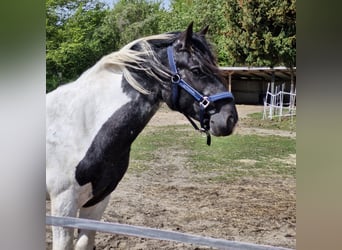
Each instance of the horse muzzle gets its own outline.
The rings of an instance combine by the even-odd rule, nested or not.
[[[234,130],[236,124],[238,120],[238,118],[236,110],[235,109],[229,112],[222,112],[216,113],[210,116],[210,123],[209,121],[210,127],[210,133],[215,136],[228,136],[232,134]]]

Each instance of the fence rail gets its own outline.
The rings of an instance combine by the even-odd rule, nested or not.
[[[49,225],[90,230],[107,233],[125,235],[152,239],[173,241],[198,245],[213,247],[218,249],[241,250],[292,250],[288,248],[278,247],[241,242],[200,236],[184,233],[170,231],[138,226],[115,223],[111,223],[79,218],[69,217],[62,217],[50,216],[46,215],[46,224]]]

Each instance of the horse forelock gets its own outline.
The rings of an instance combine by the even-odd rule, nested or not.
[[[213,50],[212,45],[202,36],[197,34],[193,36],[192,42],[193,46],[193,50],[196,56],[199,60],[201,64],[204,71],[207,71],[218,76],[220,76],[221,72],[217,64],[217,60],[216,56],[213,52]]]

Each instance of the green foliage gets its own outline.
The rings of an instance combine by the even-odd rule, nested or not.
[[[199,30],[209,24],[209,40],[213,43],[220,65],[232,65],[271,66],[284,65],[292,67],[296,65],[296,11],[295,0],[257,0],[253,1],[241,0],[171,0],[170,9],[162,9],[161,0],[156,1],[144,0],[118,0],[111,10],[99,0],[46,0],[46,49],[47,91],[54,89],[62,82],[67,82],[76,78],[104,55],[117,50],[131,41],[144,36],[178,30],[184,30],[190,22],[194,20],[195,30]]]
[[[116,37],[117,41],[117,49],[132,41],[145,36],[161,33],[159,29],[159,24],[161,16],[161,6],[160,2],[152,2],[144,0],[119,0],[113,10],[109,12],[104,21],[103,27],[102,28],[111,33]]]
[[[296,11],[295,0],[286,1],[282,0],[273,1],[269,0],[244,1],[242,0],[173,0],[171,3],[171,10],[165,16],[166,20],[162,20],[160,26],[164,31],[180,30],[184,29],[190,21],[195,21],[195,28],[200,29],[206,25],[210,24],[210,39],[216,47],[216,51],[220,65],[231,65],[274,66],[278,65],[295,66],[296,50]]]
[[[227,19],[229,27],[229,31],[230,43],[227,50],[232,53],[232,57],[236,59],[235,63],[240,64],[258,66],[273,66],[283,64],[287,66],[295,66],[296,48],[296,17],[295,0],[286,1],[282,0],[266,0],[244,1],[228,0],[227,2],[230,6],[230,11],[227,12],[228,16]]]
[[[102,24],[107,12],[103,4],[96,0],[81,1],[47,1],[47,8],[46,35],[47,39],[46,46],[47,92],[56,87],[57,83],[71,80],[76,78],[84,71],[92,65],[101,57],[105,47],[98,34],[97,30]],[[63,16],[58,14],[63,12]]]

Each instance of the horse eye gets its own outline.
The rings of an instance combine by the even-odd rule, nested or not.
[[[200,69],[199,67],[193,67],[195,68],[191,68],[191,72],[196,76],[202,76],[203,74]]]

